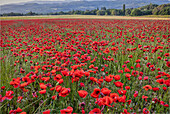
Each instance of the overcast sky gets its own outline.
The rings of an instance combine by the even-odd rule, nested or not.
[[[0,5],[14,3],[18,3],[22,2],[35,1],[35,0],[0,0]],[[62,0],[36,0],[38,1],[64,1]]]
[[[8,4],[15,3],[19,3],[31,1],[81,1],[79,0],[0,0],[0,5]],[[102,0],[104,1],[106,0]],[[170,0],[167,0],[169,1],[170,1]],[[90,1],[91,0],[89,0],[89,1]],[[113,0],[113,1],[114,1],[115,0]]]

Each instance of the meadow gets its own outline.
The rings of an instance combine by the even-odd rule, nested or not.
[[[0,75],[1,81],[0,85],[1,89],[0,98],[0,109],[2,114],[17,114],[15,113],[25,114],[44,113],[42,114],[59,113],[63,114],[68,113],[97,114],[106,113],[136,114],[141,113],[145,114],[154,113],[169,113],[170,109],[169,103],[170,95],[170,69],[169,71],[170,63],[169,49],[170,47],[170,22],[167,17],[165,20],[151,18],[151,20],[141,17],[138,19],[114,19],[110,18],[106,19],[78,19],[23,19],[23,16],[22,19],[12,20],[2,20],[1,23],[0,63]]]

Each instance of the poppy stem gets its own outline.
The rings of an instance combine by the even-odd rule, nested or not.
[[[104,104],[101,110],[101,112],[104,110],[105,106]]]

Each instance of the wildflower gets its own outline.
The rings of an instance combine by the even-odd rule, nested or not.
[[[96,88],[95,88],[93,92],[92,94],[91,92],[91,97],[96,98],[98,98],[100,94],[100,89]]]
[[[66,97],[70,92],[70,88],[62,88],[59,94],[59,96]]]
[[[87,96],[88,92],[84,90],[79,90],[81,91],[78,91],[79,96],[83,98],[85,98]]]
[[[50,114],[50,110],[48,110],[50,109],[46,110],[42,113],[45,114]]]
[[[116,81],[118,82],[114,82],[115,86],[117,87],[121,87],[122,88],[124,84],[122,82]]]
[[[147,91],[150,89],[151,89],[153,88],[149,85],[145,85],[143,88]]]
[[[101,114],[101,110],[99,108],[95,108],[88,113],[90,114]]]
[[[41,94],[45,94],[46,92],[46,90],[42,90],[38,92]]]
[[[110,94],[111,90],[110,90],[107,88],[103,88],[101,89],[101,93],[102,93],[106,96]]]
[[[104,105],[108,105],[106,106],[113,107],[110,105],[113,101],[113,99],[111,97],[107,96],[106,96],[102,98],[102,104]]]
[[[115,75],[114,78],[116,81],[119,80],[120,80],[120,75]]]
[[[138,91],[135,91],[134,96],[135,97],[139,96],[138,95]]]
[[[71,114],[73,110],[74,109],[70,106],[69,106],[65,109],[60,110],[60,113],[63,114],[68,113],[66,114]]]

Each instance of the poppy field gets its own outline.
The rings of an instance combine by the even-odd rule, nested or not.
[[[170,95],[169,97],[170,91],[170,57],[169,53],[170,45],[170,21],[166,20],[127,20],[92,19],[31,19],[29,20],[5,20],[1,21],[0,58],[1,91],[0,96],[0,109],[3,114],[30,114],[39,113],[46,114],[59,113],[63,114],[80,113],[84,114],[87,113],[91,114],[112,113],[130,114],[169,113],[170,111]]]

